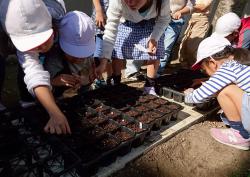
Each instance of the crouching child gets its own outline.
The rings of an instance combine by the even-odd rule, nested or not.
[[[201,42],[198,48],[197,55],[197,60],[192,67],[194,69],[202,69],[210,76],[209,80],[205,82],[198,88],[194,90],[188,88],[185,92],[185,103],[202,103],[211,97],[216,96],[218,101],[228,120],[229,128],[225,129],[221,128],[212,128],[210,131],[212,137],[221,143],[243,150],[249,150],[250,144],[250,95],[250,67],[238,61],[234,54],[236,49],[232,48],[230,42],[226,38],[220,37],[208,37]]]

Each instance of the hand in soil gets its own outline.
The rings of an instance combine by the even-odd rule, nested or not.
[[[69,133],[71,134],[71,132],[70,127],[66,118],[62,113],[61,113],[51,116],[49,120],[44,128],[44,131],[48,133],[55,134],[53,133],[60,134],[65,134]]]

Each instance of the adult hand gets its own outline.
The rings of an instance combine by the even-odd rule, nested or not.
[[[148,53],[151,55],[156,54],[157,46],[157,41],[156,43],[155,39],[150,39],[148,42]]]
[[[66,118],[63,114],[63,113],[59,111],[55,113],[54,112],[51,116],[50,114],[50,118],[49,120],[44,128],[44,131],[48,133],[55,134],[67,134],[67,133],[71,134],[71,132],[70,127]]]
[[[74,76],[76,75],[64,74],[60,74],[62,75],[59,75],[54,78],[53,78],[51,82],[53,86],[60,86],[75,87],[75,85],[77,85],[80,81],[79,77]]]
[[[171,15],[173,19],[177,20],[181,18],[182,16],[181,12],[179,11],[176,12]]]
[[[97,26],[102,29],[104,29],[104,27],[106,23],[106,17],[102,10],[98,10],[100,11],[96,11],[96,17],[95,21]]]

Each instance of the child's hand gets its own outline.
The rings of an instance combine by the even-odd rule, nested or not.
[[[157,43],[154,39],[150,39],[148,42],[148,53],[152,55],[155,54],[156,54],[157,47]]]
[[[198,79],[193,79],[192,82],[193,82],[191,86],[192,88],[196,87],[195,88],[200,86],[207,80],[209,79],[207,78],[202,78]]]
[[[195,90],[193,88],[189,88],[184,91],[184,95],[187,95],[193,92]]]
[[[73,75],[67,74],[62,74],[56,77],[51,80],[51,84],[54,86],[60,86],[75,87],[75,84],[76,86],[79,82],[79,79]]]
[[[96,24],[99,28],[104,29],[104,27],[106,23],[106,17],[102,10],[98,10],[100,11],[96,11],[96,20],[95,18]]]
[[[71,133],[70,127],[66,118],[63,114],[64,113],[59,112],[57,113],[53,113],[53,115],[50,115],[50,119],[49,120],[44,128],[44,131],[48,133],[55,134],[55,133],[58,134],[64,134]]]

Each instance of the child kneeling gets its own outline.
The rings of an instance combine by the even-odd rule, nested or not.
[[[202,103],[212,96],[216,95],[218,101],[228,120],[228,122],[231,128],[227,129],[216,128],[212,128],[210,132],[213,138],[221,143],[243,150],[249,150],[250,144],[250,104],[250,67],[242,64],[233,56],[236,49],[232,48],[230,43],[227,39],[220,37],[208,37],[200,43],[197,53],[197,61],[191,68],[196,69],[201,68],[210,76],[209,80],[202,84],[200,88],[194,90],[189,88],[185,92],[185,103]]]

